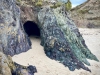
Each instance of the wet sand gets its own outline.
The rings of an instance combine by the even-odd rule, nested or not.
[[[91,65],[92,66],[88,66],[91,70],[92,72],[91,73],[86,71],[82,69],[78,70],[77,69],[74,71],[69,71],[69,69],[61,64],[54,60],[52,60],[45,55],[43,48],[40,44],[41,40],[38,38],[31,37],[32,45],[32,49],[31,49],[28,51],[24,53],[22,53],[18,55],[13,56],[13,60],[20,64],[28,66],[26,65],[30,64],[28,65],[32,65],[36,66],[38,72],[34,74],[37,75],[100,75],[100,62],[92,61],[94,60],[89,60],[89,61]],[[92,53],[96,55],[99,60],[100,60],[100,29],[85,29],[81,28],[79,29],[83,37],[84,38],[86,43],[88,47],[91,51]]]

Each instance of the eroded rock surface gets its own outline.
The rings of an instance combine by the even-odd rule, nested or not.
[[[77,28],[70,18],[69,17],[68,15],[61,11],[62,10],[64,9],[60,8],[52,9],[50,8],[45,8],[43,9],[39,12],[38,17],[40,23],[41,35],[41,45],[45,47],[44,48],[46,55],[52,59],[58,60],[59,61],[66,66],[68,66],[71,71],[73,71],[77,68],[78,69],[82,68],[88,71],[91,71],[82,63],[88,64],[86,65],[90,65],[90,64],[87,60],[86,58],[92,59],[98,61],[98,60],[95,55],[92,54],[90,50],[89,50],[85,44],[84,40],[83,39]]]
[[[28,9],[28,8],[21,10],[24,12],[22,17],[21,18],[23,20],[20,20],[20,10],[16,5],[15,2],[15,0],[1,0],[0,5],[0,50],[2,53],[1,55],[5,57],[1,57],[1,65],[0,65],[2,68],[0,69],[0,73],[3,74],[3,73],[6,75],[7,72],[6,69],[8,70],[8,74],[11,75],[11,74],[14,75],[14,74],[19,75],[34,75],[35,71],[36,73],[36,68],[33,66],[26,67],[18,64],[12,61],[10,56],[5,56],[7,55],[11,55],[12,56],[19,53],[27,51],[29,49],[30,49],[31,44],[29,39],[25,33],[21,24],[28,20],[34,21],[38,22],[40,28],[41,40],[41,45],[45,47],[44,48],[46,55],[52,59],[58,60],[59,61],[66,66],[72,71],[76,70],[74,69],[78,69],[82,68],[85,70],[89,71],[91,70],[86,67],[85,67],[84,63],[88,65],[90,65],[86,58],[98,61],[98,60],[95,55],[93,55],[89,49],[87,47],[84,40],[79,32],[79,31],[71,19],[69,18],[68,13],[65,13],[64,9],[61,7],[54,8],[50,8],[50,6],[44,7],[38,7],[37,15],[35,16],[34,14],[32,17],[33,8],[28,11],[32,11],[30,16],[30,12],[27,13]],[[3,67],[3,62],[6,66]],[[6,55],[4,55],[5,53]],[[3,68],[5,69],[2,69]]]
[[[36,67],[31,65],[27,66],[23,66],[19,64],[18,64],[15,62],[13,62],[11,56],[15,55],[16,54],[20,54],[18,53],[24,52],[31,48],[31,44],[29,39],[25,33],[21,24],[20,15],[20,10],[18,6],[16,6],[15,0],[0,0],[0,75],[34,75],[35,72],[37,72]]]
[[[0,75],[11,75],[11,69],[9,67],[9,61],[5,55],[1,52],[0,53]]]
[[[18,6],[16,6],[15,0],[0,0],[0,42],[1,42],[4,49],[3,48],[3,53],[7,54],[5,55],[9,55],[13,56],[14,54],[18,54],[22,52],[24,52],[31,48],[30,46],[31,46],[29,38],[25,35],[23,28],[21,25],[20,14],[20,8],[19,10]]]

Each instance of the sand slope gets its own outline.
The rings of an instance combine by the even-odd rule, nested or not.
[[[89,61],[91,65],[89,68],[90,68],[92,72],[90,73],[84,70],[80,69],[81,70],[70,71],[69,70],[67,67],[65,67],[61,64],[54,60],[49,59],[45,54],[42,46],[40,46],[40,41],[42,40],[32,37],[31,36],[32,45],[32,49],[31,49],[28,51],[24,53],[22,53],[18,55],[13,56],[13,60],[20,64],[25,65],[29,65],[27,64],[34,65],[35,65],[37,69],[38,72],[34,74],[37,75],[100,75],[100,62],[92,61],[94,60],[89,60]],[[83,36],[85,40],[87,45],[93,54],[95,54],[100,61],[100,29],[80,29],[80,31]]]

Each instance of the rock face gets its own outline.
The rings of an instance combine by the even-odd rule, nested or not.
[[[11,75],[11,70],[9,66],[9,61],[11,60],[7,60],[9,59],[1,52],[0,53],[0,75]]]
[[[45,8],[41,10],[40,11],[38,15],[38,18],[40,23],[41,35],[41,45],[45,47],[44,48],[46,55],[52,59],[54,59],[60,61],[60,63],[65,64],[63,65],[68,66],[71,71],[73,71],[77,68],[78,69],[82,68],[88,71],[91,71],[82,63],[88,64],[86,65],[90,65],[90,64],[87,60],[86,58],[91,59],[98,61],[99,60],[95,57],[96,56],[92,54],[85,44],[85,43],[82,37],[77,28],[70,18],[69,18],[67,14],[66,14],[62,11],[60,11],[64,9],[60,8],[52,9],[50,8]]]
[[[14,54],[18,54],[22,52],[24,52],[31,48],[30,46],[32,45],[28,43],[30,42],[29,39],[24,33],[23,26],[22,28],[20,17],[20,9],[18,7],[17,5],[16,7],[15,0],[0,0],[0,42],[3,49],[3,53],[7,54],[5,55],[9,55],[13,56]]]
[[[86,58],[98,61],[98,60],[95,55],[92,54],[85,44],[85,42],[78,30],[74,23],[73,22],[69,17],[67,11],[66,14],[63,7],[54,8],[50,8],[50,6],[42,6],[42,8],[39,6],[36,7],[36,9],[34,8],[36,11],[33,11],[33,8],[34,6],[28,11],[31,11],[31,14],[26,12],[27,9],[24,11],[24,8],[20,7],[23,14],[22,16],[22,12],[20,17],[20,9],[16,6],[15,1],[16,0],[1,0],[0,3],[0,49],[1,53],[0,60],[0,73],[4,75],[34,75],[35,71],[36,73],[36,69],[35,67],[30,65],[31,66],[25,67],[27,66],[23,66],[12,61],[10,55],[12,56],[19,53],[24,52],[31,48],[31,44],[29,39],[25,33],[23,28],[22,23],[26,23],[24,22],[31,20],[31,21],[35,21],[40,29],[41,43],[41,44],[44,48],[46,55],[52,59],[58,60],[58,61],[66,66],[72,71],[76,70],[74,69],[78,69],[83,68],[84,70],[91,71],[86,67],[85,67],[84,63],[88,65],[90,65]],[[34,14],[33,12],[35,12],[36,14],[36,15]],[[29,7],[27,6],[26,6],[26,8]],[[33,14],[33,16],[30,15],[32,15],[32,12]],[[34,34],[34,31],[33,32]]]
[[[85,27],[92,28],[96,28],[100,27],[100,12],[99,14],[100,10],[100,0],[87,0],[86,2],[76,7],[71,10],[72,16],[72,18],[75,22],[78,27]]]
[[[33,6],[34,7],[23,5],[19,5],[21,10],[21,20],[23,24],[27,21],[35,21],[33,22],[38,23],[37,20],[37,16],[39,11],[38,8]]]
[[[15,55],[16,54],[20,54],[18,53],[24,52],[31,48],[31,44],[29,43],[30,41],[26,34],[25,33],[21,24],[20,15],[20,10],[16,5],[15,0],[0,0],[0,75],[34,75],[35,72],[37,72],[36,69],[36,67],[31,65],[27,66],[23,66],[16,63],[12,61],[11,56]]]
[[[41,41],[41,45],[45,47],[44,48],[46,55],[52,59],[54,59],[60,61],[60,63],[65,64],[63,65],[68,66],[71,71],[75,71],[73,70],[82,68],[88,71],[91,71],[86,67],[85,67],[84,63],[88,65],[90,65],[90,64],[87,60],[86,58],[91,59],[98,61],[98,60],[95,55],[92,54],[90,50],[89,50],[85,44],[85,42],[81,35],[82,34],[80,34],[78,29],[74,23],[70,18],[68,15],[70,15],[66,12],[65,14],[64,8],[60,7],[55,8],[51,8],[50,5],[44,6],[45,5],[41,6],[37,6],[33,5],[34,6],[29,6],[29,3],[28,6],[24,5],[25,6],[20,6],[22,13],[23,16],[21,16],[23,24],[24,23],[26,22],[24,21],[30,21],[28,20],[35,21],[37,23],[38,23],[40,30]],[[28,3],[27,0],[26,3]],[[31,12],[26,12],[29,11]],[[43,3],[45,3],[44,1]],[[33,18],[32,16],[33,14]],[[22,8],[23,7],[25,8]],[[27,9],[28,8],[30,9]]]

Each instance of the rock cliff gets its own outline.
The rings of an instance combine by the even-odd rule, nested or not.
[[[22,24],[20,18],[20,10],[18,6],[16,6],[15,0],[0,0],[0,75],[34,75],[35,71],[36,73],[36,69],[35,67],[30,65],[28,66],[23,66],[16,63],[12,61],[11,56],[15,55],[16,54],[20,54],[18,53],[24,52],[31,48],[31,44],[29,39],[25,33],[21,24]]]
[[[51,3],[53,2],[42,1],[42,0],[34,2],[30,0],[31,1],[24,0],[20,0],[19,3],[18,2],[16,6],[15,0],[1,0],[0,5],[0,47],[1,55],[3,55],[3,58],[1,57],[0,63],[2,64],[0,66],[4,65],[2,63],[3,60],[2,59],[7,59],[7,62],[5,62],[9,75],[15,75],[13,74],[20,75],[24,75],[23,71],[24,72],[28,74],[25,75],[32,75],[36,72],[36,68],[33,66],[24,67],[21,65],[14,62],[11,59],[10,60],[8,55],[10,55],[12,56],[19,53],[24,52],[31,48],[31,43],[27,35],[24,30],[23,25],[24,23],[28,21],[32,21],[36,23],[38,26],[40,30],[41,44],[44,48],[44,50],[46,54],[49,58],[57,60],[61,63],[68,67],[71,71],[75,71],[73,70],[82,68],[83,69],[91,72],[89,68],[85,67],[84,63],[88,65],[90,65],[91,64],[87,61],[87,57],[89,59],[98,61],[98,60],[95,55],[94,56],[85,44],[85,42],[80,33],[78,29],[74,23],[70,18],[68,13],[63,9],[66,9],[62,6],[55,7],[55,4]],[[11,65],[13,65],[13,67],[9,66],[10,65],[6,63],[9,63],[12,62]],[[3,73],[2,68],[0,70],[1,74]],[[48,5],[44,4],[47,3],[48,3]],[[6,74],[6,70],[4,70],[5,72]],[[32,2],[32,4],[29,3]],[[50,6],[53,5],[53,7]]]
[[[74,20],[76,25],[79,27],[85,27],[92,28],[96,28],[100,27],[100,12],[99,14],[100,10],[100,0],[87,0],[86,2],[76,7],[71,10],[72,15],[72,19]]]
[[[31,44],[28,42],[30,42],[29,39],[25,34],[23,28],[21,24],[22,24],[20,18],[20,10],[18,6],[16,6],[15,0],[0,0],[0,44],[1,44],[3,49],[3,53],[7,54],[5,55],[10,55],[12,56],[16,54],[18,54],[22,52],[24,52],[31,48]]]

